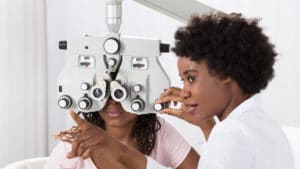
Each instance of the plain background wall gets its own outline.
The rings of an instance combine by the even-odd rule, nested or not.
[[[300,30],[300,1],[296,0],[279,0],[275,1],[267,0],[228,0],[224,1],[210,0],[200,1],[226,12],[242,12],[245,16],[258,17],[262,19],[260,24],[275,45],[279,55],[275,66],[276,76],[267,89],[262,94],[265,109],[282,125],[300,126],[299,96],[300,92],[300,79],[298,74],[300,74],[300,61],[297,50],[300,43],[300,38],[298,30]],[[65,51],[59,51],[57,46],[59,40],[73,39],[87,34],[97,36],[105,36],[108,32],[105,23],[105,0],[47,0],[48,56],[48,93],[49,97],[48,101],[49,139],[49,150],[51,150],[56,142],[49,136],[70,125],[70,119],[67,117],[66,112],[57,108],[56,91],[56,79],[64,64],[67,57]],[[177,28],[183,24],[168,17],[143,6],[130,0],[123,0],[123,18],[120,32],[124,35],[137,36],[160,39],[163,42],[173,44],[173,35]],[[176,67],[176,57],[171,53],[160,56],[160,60],[171,80],[172,85],[177,86],[181,86]],[[192,138],[196,137],[197,129],[192,126],[183,126],[181,121],[175,120],[175,118],[167,118],[180,130],[185,129],[185,136]]]

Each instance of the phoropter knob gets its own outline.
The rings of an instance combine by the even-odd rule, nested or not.
[[[80,87],[81,89],[85,91],[88,90],[89,90],[90,86],[90,84],[85,82],[81,84]]]
[[[131,108],[133,111],[140,112],[144,110],[145,104],[144,106],[144,101],[140,99],[137,99],[133,100],[133,101],[131,105]]]
[[[59,41],[59,49],[66,50],[67,48],[67,41],[65,40],[61,41]]]
[[[115,53],[119,52],[120,48],[120,43],[118,39],[114,38],[109,38],[105,40],[103,46],[103,47],[105,51],[106,52],[110,54],[117,54]]]
[[[154,110],[159,112],[160,111],[166,108],[167,108],[167,104],[165,103],[155,103],[153,107]]]
[[[138,93],[138,92],[142,91],[142,85],[138,84],[135,84],[132,88],[134,92]]]
[[[58,104],[60,108],[66,109],[70,108],[72,104],[72,100],[69,96],[65,95],[61,96],[58,100]]]
[[[160,46],[160,52],[163,53],[168,53],[170,50],[170,45],[168,44],[161,43]]]
[[[83,110],[87,110],[91,108],[92,104],[92,100],[88,97],[84,96],[85,97],[81,97],[78,102],[78,107]]]

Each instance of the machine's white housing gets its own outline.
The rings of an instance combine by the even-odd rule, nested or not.
[[[142,114],[153,113],[158,111],[167,106],[164,104],[160,105],[154,104],[155,100],[159,97],[163,90],[169,87],[170,81],[159,62],[158,57],[162,52],[166,52],[165,46],[161,44],[159,40],[146,39],[121,36],[118,32],[120,28],[122,16],[122,0],[106,0],[106,23],[110,33],[105,37],[94,37],[88,36],[70,41],[60,42],[60,48],[68,50],[69,56],[64,68],[58,78],[58,105],[62,108],[72,108],[77,111],[88,112],[93,112],[101,110],[105,105],[110,96],[116,101],[120,102],[125,111],[137,114]],[[187,21],[193,13],[199,14],[215,12],[216,10],[195,0],[133,0],[169,16],[183,22]]]
[[[170,81],[159,63],[158,57],[161,54],[160,49],[161,44],[159,40],[146,39],[121,36],[120,38],[113,33],[106,37],[95,37],[87,36],[67,42],[67,48],[69,55],[65,66],[58,78],[58,99],[62,96],[69,96],[72,100],[72,104],[67,108],[72,108],[75,110],[85,112],[92,112],[101,110],[105,105],[108,98],[112,95],[113,87],[114,89],[113,81],[117,81],[126,90],[127,94],[124,99],[118,100],[121,104],[125,111],[137,114],[155,113],[156,112],[153,107],[155,101],[165,89],[170,86]],[[113,37],[120,42],[120,48],[118,53],[112,54],[108,53],[104,48],[106,40]],[[105,90],[106,94],[105,97],[97,98],[93,97],[93,90],[95,86],[106,86]],[[80,108],[79,100],[83,97],[91,99],[91,107],[87,109]],[[89,64],[82,67],[80,64],[84,63],[80,58],[84,56],[95,59],[93,64]],[[135,109],[138,103],[143,103],[141,109],[136,111],[132,110],[132,105]],[[108,73],[118,72],[116,77],[113,80]],[[109,64],[110,59],[114,59],[114,64]],[[83,90],[86,86],[89,86],[87,90]]]

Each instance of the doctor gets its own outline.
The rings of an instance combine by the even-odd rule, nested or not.
[[[184,85],[182,90],[171,88],[164,92],[157,102],[160,103],[174,101],[183,102],[181,110],[166,109],[161,112],[177,116],[197,125],[210,118],[216,116],[220,122],[215,125],[210,134],[199,161],[198,169],[294,169],[293,153],[286,137],[281,128],[262,108],[259,98],[259,93],[266,88],[269,82],[274,76],[273,66],[277,55],[272,44],[259,26],[257,19],[246,19],[237,13],[228,14],[218,13],[205,16],[193,16],[187,26],[179,28],[175,35],[175,46],[173,50],[178,57],[178,69]],[[120,144],[112,139],[104,131],[99,130],[98,134],[102,136],[97,145],[92,147],[107,156],[108,161],[117,162],[129,169],[165,169],[165,167],[150,158],[145,156],[140,153]],[[80,146],[80,138],[73,143],[73,152],[83,151],[91,147],[85,144],[84,148]],[[89,124],[73,114],[71,115],[81,128],[90,128]],[[84,135],[89,130],[85,130],[80,134]]]

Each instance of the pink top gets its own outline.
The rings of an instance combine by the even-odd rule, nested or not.
[[[162,118],[158,117],[161,124],[161,129],[157,133],[156,144],[150,155],[152,158],[165,166],[173,168],[177,168],[184,160],[191,149],[191,147],[179,133],[169,124]],[[71,145],[66,142],[59,142],[52,152],[44,168],[45,169],[97,169],[96,167],[90,158],[84,160],[80,157],[76,157],[71,159],[66,159],[66,155],[71,149]]]

